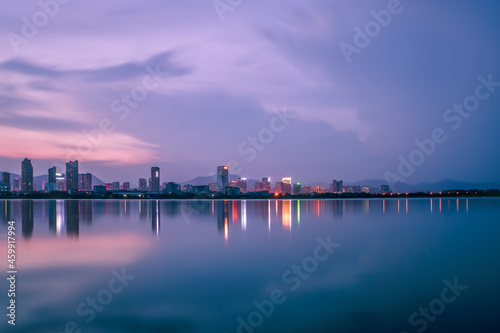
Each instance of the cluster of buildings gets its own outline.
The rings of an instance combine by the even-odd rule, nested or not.
[[[247,183],[247,178],[240,178],[230,181],[229,166],[217,166],[216,181],[205,185],[182,185],[172,182],[160,183],[160,167],[151,167],[151,175],[150,179],[140,178],[136,188],[131,188],[130,182],[115,182],[92,186],[93,176],[89,173],[79,174],[79,161],[70,161],[66,163],[66,169],[64,174],[58,173],[56,167],[49,168],[47,180],[42,181],[42,189],[36,189],[33,180],[33,167],[31,161],[27,158],[22,161],[21,168],[21,179],[16,178],[11,180],[11,173],[4,172],[1,177],[0,192],[17,192],[26,193],[43,191],[47,193],[55,191],[65,191],[70,193],[83,192],[105,193],[110,192],[148,192],[162,194],[176,194],[189,193],[199,195],[208,195],[223,194],[233,196],[251,193],[257,195],[298,195],[302,194],[353,193],[390,194],[390,189],[388,185],[382,185],[380,189],[367,186],[344,186],[343,181],[333,180],[328,189],[320,186],[304,186],[300,183],[293,183],[291,177],[285,177],[278,181],[272,186],[270,177],[266,177],[250,186]]]

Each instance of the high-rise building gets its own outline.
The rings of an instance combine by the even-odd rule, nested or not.
[[[120,184],[117,180],[116,182],[112,182],[111,185],[111,191],[119,191],[120,189]]]
[[[130,189],[130,182],[124,182],[122,188],[124,191],[129,191]]]
[[[48,183],[51,184],[55,184],[56,182],[56,168],[55,166],[53,167],[48,169]]]
[[[301,183],[297,183],[293,185],[293,195],[297,195],[301,194]]]
[[[344,187],[343,185],[343,181],[338,181],[336,182],[337,184],[337,193],[342,193],[344,192],[343,187]]]
[[[11,192],[10,173],[6,172],[5,171],[2,175],[2,177],[0,183],[0,192]]]
[[[56,173],[56,182],[57,186],[56,187],[58,191],[65,191],[66,189],[66,183],[64,174]]]
[[[22,180],[21,191],[24,192],[32,192],[33,190],[33,167],[31,162],[29,159],[25,158],[22,162]]]
[[[66,163],[66,191],[70,192],[74,191],[78,191],[79,185],[79,181],[78,183],[79,178],[78,167],[78,162],[76,159],[73,163],[72,161]]]
[[[338,193],[337,186],[337,180],[333,180],[331,184],[330,185],[330,192],[333,193]]]
[[[292,194],[292,179],[289,177],[284,177],[286,178],[282,178],[282,193],[285,194]]]
[[[365,193],[369,194],[370,192],[370,187],[366,185],[362,187],[362,192]]]
[[[145,178],[140,178],[139,181],[139,185],[138,189],[141,191],[146,191],[148,190],[148,186],[147,181]]]
[[[283,183],[281,182],[276,182],[275,185],[274,192],[278,194],[284,194],[283,189]]]
[[[247,192],[247,179],[245,178],[238,178],[238,179],[231,182],[230,186],[232,187],[236,187],[240,189],[242,194]]]
[[[159,192],[160,190],[160,168],[158,167],[152,167],[151,170],[151,184],[150,191],[155,192]]]
[[[79,190],[82,191],[92,191],[93,187],[92,186],[92,174],[88,173],[86,174],[79,174]]]
[[[8,172],[4,172],[2,176],[2,178],[1,183],[8,184],[10,184],[10,173]]]
[[[228,166],[218,166],[217,169],[217,191],[220,192],[225,192],[226,187],[228,187],[229,183],[229,170]]]
[[[254,188],[255,191],[258,192],[262,192],[262,191],[266,192],[270,192],[271,190],[271,179],[268,177],[262,178],[262,181],[260,182],[255,183]]]

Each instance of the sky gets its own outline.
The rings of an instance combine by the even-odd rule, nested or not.
[[[151,165],[161,167],[161,181],[186,181],[197,176],[214,175],[217,165],[229,165],[232,173],[252,179],[290,177],[299,182],[376,179],[414,183],[451,179],[473,182],[499,182],[500,100],[500,5],[498,1],[362,0],[343,1],[329,0],[243,0],[133,1],[23,0],[1,5],[0,19],[0,170],[20,174],[21,159],[31,158],[37,176],[55,164],[60,170],[66,161],[78,159],[81,173],[91,172],[104,181],[130,181],[134,186],[139,178],[149,178]]]

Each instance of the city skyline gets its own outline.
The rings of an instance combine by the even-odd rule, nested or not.
[[[142,174],[152,165],[160,167],[168,179],[183,181],[194,175],[213,175],[213,165],[228,165],[240,175],[259,180],[264,175],[277,179],[287,174],[310,183],[334,176],[340,179],[383,179],[390,173],[412,184],[450,179],[472,182],[499,181],[500,158],[492,145],[500,140],[496,126],[500,121],[499,66],[500,47],[497,42],[499,3],[485,0],[479,4],[450,0],[434,3],[422,1],[404,2],[393,8],[390,0],[356,3],[292,0],[269,3],[260,1],[247,2],[221,15],[209,1],[194,1],[189,4],[169,1],[153,4],[109,1],[104,4],[93,1],[59,4],[57,15],[49,16],[37,2],[27,6],[15,3],[5,8],[0,26],[5,36],[0,53],[0,97],[3,102],[0,114],[0,141],[6,143],[0,150],[0,167],[7,172],[17,170],[19,159],[29,156],[36,161],[35,168],[45,170],[58,163],[77,160],[86,165],[84,171],[125,182],[128,175]],[[33,25],[32,17],[48,16],[49,24],[38,27]],[[430,17],[422,28],[422,17]]]

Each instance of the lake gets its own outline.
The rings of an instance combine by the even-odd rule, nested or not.
[[[433,199],[346,200],[223,200],[217,201],[117,200],[0,200],[0,229],[2,236],[2,274],[8,277],[7,248],[6,243],[9,221],[14,221],[16,244],[16,327],[9,324],[7,314],[9,282],[2,278],[0,304],[4,311],[0,332],[323,332],[474,332],[499,331],[497,312],[500,293],[500,224],[500,199]]]

